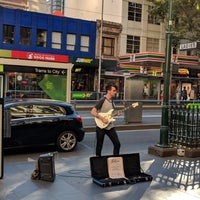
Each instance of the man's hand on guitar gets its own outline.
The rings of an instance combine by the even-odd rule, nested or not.
[[[105,118],[105,117],[101,117],[103,118],[101,119],[104,124],[108,124],[109,123],[108,119]]]
[[[103,122],[104,124],[108,124],[109,122],[107,118],[103,116],[102,116],[99,114],[97,114],[96,117],[97,118]]]

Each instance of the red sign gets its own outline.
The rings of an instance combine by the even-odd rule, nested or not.
[[[30,52],[16,51],[13,50],[11,53],[11,58],[25,59],[28,60],[35,60],[51,62],[61,62],[68,63],[69,61],[69,57],[65,55],[51,54],[47,54],[34,52]]]

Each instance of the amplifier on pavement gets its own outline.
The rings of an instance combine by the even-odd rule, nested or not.
[[[40,155],[39,159],[38,160],[39,176],[40,176],[39,179],[41,180],[53,182],[55,178],[55,166],[54,157],[54,153],[46,153],[48,154],[44,154]]]

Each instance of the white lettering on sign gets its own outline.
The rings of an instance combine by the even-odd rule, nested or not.
[[[180,44],[180,50],[193,49],[197,48],[197,42],[191,42],[193,43]]]
[[[78,58],[77,57],[76,62],[81,63],[90,63],[94,60],[92,59],[82,58]]]
[[[35,68],[35,72],[37,73],[48,74],[61,75],[65,75],[66,74],[66,70],[58,69],[51,69],[47,68],[49,69],[39,68]]]
[[[55,57],[52,55],[48,55],[36,53],[29,53],[27,56],[28,59],[33,60],[42,60],[51,61],[55,61]]]

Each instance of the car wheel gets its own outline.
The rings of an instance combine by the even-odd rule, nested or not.
[[[69,131],[65,131],[67,132],[62,132],[57,139],[57,146],[60,151],[71,151],[75,148],[77,144],[77,140],[76,136],[73,132]]]

